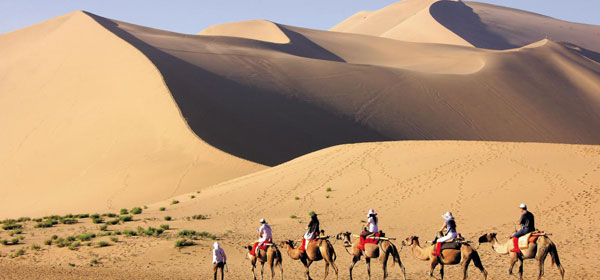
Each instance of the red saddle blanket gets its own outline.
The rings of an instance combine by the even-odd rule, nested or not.
[[[365,238],[362,236],[361,235],[359,242],[359,249],[364,251],[365,244],[377,244],[379,241],[379,239],[371,236]],[[374,234],[375,237],[379,237],[380,235],[380,233],[378,232]]]
[[[300,251],[304,251],[306,250],[307,240],[308,239],[302,238],[302,243],[300,247],[299,248]],[[309,242],[318,240],[316,239],[311,239],[309,240],[307,241]]]
[[[259,250],[261,250],[265,251],[270,246],[274,244],[270,242],[265,242],[260,246]],[[253,256],[256,256],[256,249],[259,243],[260,242],[255,242],[251,251],[250,250],[250,254]]]

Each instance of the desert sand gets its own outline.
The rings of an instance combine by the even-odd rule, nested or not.
[[[511,234],[521,201],[529,204],[539,228],[551,232],[569,279],[594,278],[600,265],[589,248],[597,248],[600,173],[600,26],[571,23],[528,12],[474,2],[419,0],[406,0],[375,11],[361,11],[327,31],[310,29],[261,20],[215,25],[192,35],[165,31],[106,18],[81,10],[0,36],[0,176],[3,195],[0,199],[0,218],[13,219],[87,213],[117,213],[123,208],[141,207],[144,213],[101,229],[102,224],[119,217],[106,217],[94,224],[90,218],[77,218],[74,224],[59,224],[37,229],[37,221],[22,219],[19,230],[0,230],[0,255],[1,279],[138,279],[208,279],[213,238],[219,240],[230,257],[228,279],[248,279],[251,271],[242,246],[253,241],[262,216],[272,224],[277,241],[300,238],[310,210],[319,213],[323,228],[332,235],[345,230],[357,232],[368,208],[378,210],[383,231],[398,239],[414,235],[430,240],[443,221],[440,214],[453,211],[461,233],[471,241],[490,230],[502,236]],[[491,279],[507,279],[508,260],[483,244],[478,248]],[[406,248],[400,254],[410,279],[425,279],[428,264],[416,260]],[[58,239],[93,232],[98,236],[61,249],[56,240],[43,244],[55,234]],[[285,279],[302,279],[303,266],[284,255]],[[194,246],[173,248],[183,229],[206,232],[205,236],[194,236]],[[339,242],[335,246],[341,279],[346,279],[350,259]],[[127,236],[124,230],[170,225],[162,234]],[[323,263],[311,266],[312,277],[322,277]],[[531,260],[524,267],[529,280],[537,271]],[[546,279],[560,279],[547,260]],[[449,267],[447,278],[459,278],[460,268]],[[358,279],[366,276],[363,262],[354,271]],[[401,279],[400,270],[393,266],[390,279]],[[377,261],[373,267],[375,279],[382,276]],[[482,278],[473,267],[470,277]]]

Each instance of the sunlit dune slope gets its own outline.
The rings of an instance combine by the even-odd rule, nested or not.
[[[276,240],[297,239],[304,233],[309,211],[317,211],[323,228],[330,236],[342,231],[359,232],[367,210],[373,208],[379,213],[380,227],[391,237],[404,238],[417,234],[424,240],[431,240],[443,222],[441,214],[451,210],[457,219],[458,231],[469,240],[475,240],[483,233],[494,232],[503,237],[513,232],[515,220],[519,218],[518,204],[525,202],[536,216],[536,227],[551,233],[551,237],[557,244],[563,264],[569,277],[580,278],[592,275],[599,262],[593,258],[594,251],[580,249],[598,247],[598,241],[591,237],[599,230],[600,212],[598,205],[600,197],[600,146],[524,143],[434,141],[397,141],[336,146],[306,155],[279,166],[214,186],[206,190],[197,198],[192,200],[181,197],[182,203],[170,209],[172,216],[183,216],[189,213],[205,213],[213,217],[200,229],[229,229],[248,237],[248,240],[228,240],[227,248],[235,248],[252,240],[258,219],[265,217],[271,223]],[[508,258],[495,255],[487,244],[482,244],[479,251],[486,266],[495,279],[507,276]],[[426,275],[428,264],[415,259],[405,247],[401,257],[411,275]],[[350,263],[350,259],[338,243],[337,248],[341,268]],[[557,279],[558,272],[547,263],[546,274],[551,279]],[[534,262],[527,262],[526,271],[531,275],[536,271]],[[165,201],[151,206],[153,209],[169,204]],[[449,267],[451,273],[458,273],[459,268]],[[363,264],[357,273],[365,273]],[[398,277],[398,270],[394,268],[391,272]],[[298,263],[297,274],[302,271]],[[219,204],[226,199],[228,204]],[[290,218],[291,214],[300,218]]]
[[[166,198],[259,170],[263,167],[220,151],[203,142],[190,130],[157,69],[142,53],[104,28],[83,12],[75,12],[30,27],[0,36],[0,126],[2,133],[0,140],[0,173],[2,193],[0,208],[3,217],[36,214],[50,214],[69,211],[91,211],[135,205]]]
[[[252,21],[239,22],[237,23],[223,24],[211,26],[197,34],[200,35],[225,36],[239,37],[283,44],[290,42],[289,38],[281,31],[277,25],[271,22],[263,20],[250,20]]]

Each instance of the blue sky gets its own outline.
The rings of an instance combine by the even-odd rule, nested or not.
[[[105,17],[170,31],[194,34],[211,25],[253,19],[265,19],[285,24],[317,29],[327,29],[360,10],[375,10],[398,1],[390,0],[311,0],[297,1],[275,0],[220,0],[215,1],[193,0],[0,0],[0,33],[11,31],[76,10],[85,10]],[[526,10],[569,21],[600,25],[600,0],[571,0],[567,1],[547,0],[480,0],[489,3]]]

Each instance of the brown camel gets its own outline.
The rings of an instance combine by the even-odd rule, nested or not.
[[[502,244],[498,241],[496,233],[488,233],[479,238],[479,243],[491,243],[492,249],[497,253],[510,256],[509,274],[513,275],[513,269],[517,261],[520,261],[519,270],[519,278],[523,280],[523,261],[526,259],[536,259],[538,262],[539,272],[538,279],[542,278],[544,274],[544,261],[549,253],[551,257],[552,265],[556,264],[563,280],[564,278],[565,271],[560,262],[556,246],[547,236],[539,236],[535,243],[530,243],[528,249],[521,250],[521,253],[509,252],[514,246],[512,241],[510,238]]]
[[[353,280],[352,272],[356,263],[360,260],[361,256],[364,256],[367,266],[368,277],[371,279],[370,259],[378,258],[382,264],[384,279],[387,279],[388,275],[387,264],[391,254],[393,262],[398,264],[402,271],[403,277],[406,280],[405,269],[400,259],[398,251],[395,245],[388,240],[383,240],[378,244],[370,244],[372,243],[365,244],[365,249],[363,252],[359,247],[359,242],[352,243],[351,238],[351,232],[344,232],[337,235],[336,239],[344,241],[344,245],[348,253],[353,256],[352,263],[349,269],[350,280]],[[347,247],[352,247],[352,252],[348,251]],[[382,253],[380,255],[380,249]]]
[[[327,278],[330,264],[332,266],[336,275],[336,279],[339,279],[337,266],[334,263],[337,257],[332,245],[327,239],[319,239],[315,241],[310,241],[306,250],[302,251],[298,248],[294,248],[294,241],[290,240],[282,242],[281,246],[287,249],[288,255],[294,260],[300,260],[305,267],[305,274],[307,279],[311,280],[309,272],[309,268],[313,261],[325,260],[325,271],[323,280]]]
[[[260,262],[261,266],[260,279],[263,279],[264,268],[264,264],[267,263],[270,268],[271,272],[271,279],[274,279],[275,275],[274,265],[278,266],[280,270],[281,278],[283,280],[282,254],[275,244],[268,246],[266,250],[258,250],[258,256],[254,256],[249,253],[253,250],[253,246],[249,245],[244,247],[248,250],[247,257],[251,261],[252,268],[253,280],[258,280],[255,273],[256,263]]]
[[[411,247],[411,250],[414,256],[421,260],[430,262],[430,267],[429,276],[433,277],[434,270],[437,265],[440,264],[440,271],[441,279],[444,279],[444,265],[454,265],[461,264],[463,271],[463,279],[467,279],[468,273],[468,267],[471,261],[473,261],[474,265],[483,273],[484,279],[487,279],[487,272],[483,266],[479,255],[476,250],[467,244],[463,244],[459,249],[449,249],[443,250],[441,256],[434,256],[435,246],[433,245],[421,247],[417,236],[411,236],[403,241],[402,245]]]

